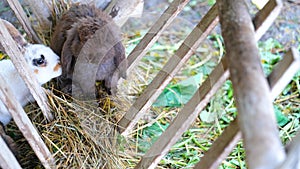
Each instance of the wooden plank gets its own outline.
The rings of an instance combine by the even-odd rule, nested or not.
[[[42,43],[42,42],[32,27],[31,24],[24,11],[18,0],[7,0],[8,3],[10,7],[13,11],[18,19],[20,23],[23,27],[25,31],[31,40],[35,42],[36,43]]]
[[[142,39],[139,43],[128,56],[128,67],[127,72],[130,72],[137,64],[146,53],[153,45],[157,40],[160,36],[161,34],[170,24],[176,17],[178,14],[184,7],[189,1],[190,0],[174,0],[170,5],[164,12],[162,15],[154,24]]]
[[[225,159],[235,146],[241,137],[240,132],[238,126],[236,126],[237,120],[233,121],[217,139],[212,145],[209,150],[205,153],[201,160],[195,167],[195,169],[213,169],[218,167],[224,159]],[[270,75],[268,76],[271,93],[271,98],[274,100],[277,96],[284,88],[288,84],[295,74],[300,68],[299,62],[300,58],[299,54],[295,52],[295,49],[291,49],[290,51],[285,54],[283,58],[275,67]],[[284,72],[291,72],[289,73],[282,73]],[[298,69],[295,69],[296,65]],[[290,70],[293,69],[293,71]]]
[[[9,148],[1,136],[0,137],[0,167],[4,169],[22,169],[20,165],[14,155]]]
[[[260,56],[255,37],[255,33],[251,18],[247,6],[243,1],[235,0],[224,0],[218,2],[220,21],[222,29],[222,34],[226,48],[226,53],[234,94],[235,101],[238,112],[238,117],[240,129],[241,130],[249,168],[260,168],[271,169],[277,167],[285,159],[285,153],[280,139],[270,93],[268,83],[266,79],[261,65]],[[265,132],[260,132],[262,128]]]
[[[0,22],[0,37],[1,41],[0,42],[5,51],[10,57],[10,58],[18,72],[22,78],[40,107],[44,115],[47,119],[49,121],[53,120],[53,116],[50,112],[50,110],[47,101],[46,95],[42,88],[38,83],[36,79],[33,74],[29,73],[31,72],[28,65],[27,65],[22,53],[16,44],[7,30],[1,19]]]
[[[38,133],[32,124],[30,120],[20,104],[16,99],[9,86],[6,82],[4,77],[0,74],[0,79],[2,79],[0,82],[0,98],[1,100],[4,104],[11,114],[15,122],[19,129],[22,133],[41,162],[46,169],[49,169],[54,167],[54,160],[50,152]]]
[[[217,7],[214,5],[199,23],[184,41],[177,51],[175,53],[169,60],[163,68],[147,87],[142,94],[135,102],[130,108],[125,115],[120,121],[119,124],[122,135],[127,135],[137,122],[145,113],[153,103],[156,100],[163,90],[172,79],[173,77],[190,57],[200,44],[208,35],[218,23],[217,11]]]
[[[186,131],[198,116],[198,113],[205,108],[207,104],[215,93],[223,84],[227,79],[229,77],[229,73],[225,59],[223,58],[221,63],[219,63],[209,76],[200,87],[191,99],[183,108],[178,114],[174,120],[169,126],[166,130],[152,146],[142,158],[135,168],[135,169],[144,168],[154,168],[159,162],[164,155],[168,152],[172,145],[176,143],[183,133],[185,131]]]

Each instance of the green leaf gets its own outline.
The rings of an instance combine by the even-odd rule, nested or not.
[[[283,114],[278,106],[274,106],[274,110],[277,121],[277,124],[281,127],[288,123],[289,121],[289,119]]]
[[[168,85],[161,94],[153,105],[153,106],[158,107],[179,107],[188,102],[195,93],[197,90],[199,86],[203,76],[200,73],[198,74],[178,83],[173,85]]]
[[[161,124],[157,122],[152,125],[142,130],[142,132],[139,137],[138,144],[138,149],[143,152],[146,152],[151,146],[159,137],[164,131],[168,126],[170,124]]]

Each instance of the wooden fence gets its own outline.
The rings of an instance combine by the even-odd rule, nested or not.
[[[119,123],[121,134],[126,136],[133,128],[141,117],[145,114],[167,85],[199,46],[219,22],[219,18],[223,20],[222,27],[227,24],[232,25],[232,20],[226,20],[226,9],[223,5],[229,6],[233,8],[238,6],[233,4],[239,4],[238,0],[224,0],[218,2],[210,9],[193,30],[186,38],[182,44],[140,96],[132,105]],[[180,138],[183,133],[188,129],[208,103],[213,96],[228,78],[234,79],[237,74],[233,74],[230,78],[230,70],[232,70],[231,61],[227,59],[233,56],[228,52],[203,83],[191,99],[182,109],[166,130],[151,147],[141,159],[135,168],[155,168],[161,159]],[[299,167],[300,137],[299,133],[292,143],[287,154],[281,148],[278,159],[274,154],[262,153],[258,150],[263,148],[258,144],[251,143],[252,138],[244,137],[251,133],[253,138],[259,137],[259,131],[254,131],[250,128],[244,127],[257,123],[250,119],[246,121],[235,119],[214,142],[209,150],[204,155],[201,160],[194,168],[200,169],[217,168],[232,150],[243,135],[243,140],[246,145],[247,160],[249,168],[257,168],[260,166],[266,166],[270,161],[258,161],[259,158],[266,159],[271,156],[275,158],[276,162],[272,161],[278,168],[294,168],[297,161]],[[9,109],[16,123],[46,169],[55,167],[53,158],[38,133],[34,128],[23,109],[12,95],[4,81],[0,80],[0,89],[4,97],[0,98],[6,105]],[[128,72],[132,70],[183,8],[190,1],[186,0],[174,0],[157,21],[153,25],[133,51],[128,56],[129,65]],[[275,99],[289,82],[300,67],[300,60],[298,51],[292,48],[285,55],[266,79],[270,92],[266,91],[270,96],[270,100]],[[20,74],[28,85],[39,105],[42,109],[46,117],[51,120],[51,115],[46,105],[45,97],[42,88],[36,84],[31,84],[28,75],[26,66],[23,65],[24,61],[20,60],[21,53],[18,48],[13,42],[1,20],[0,23],[0,38],[7,40],[0,42],[10,56]],[[252,40],[257,41],[268,29],[278,15],[282,7],[282,2],[279,0],[270,0],[263,9],[258,12],[250,24],[254,26]],[[0,150],[0,159],[1,167],[6,168],[21,168],[20,166],[0,137],[0,146],[4,148]],[[22,26],[27,27],[26,31],[36,42],[40,41],[29,24],[26,26],[26,21]],[[15,10],[21,9],[19,4],[14,1],[9,1],[11,6],[15,6]],[[266,120],[265,125],[274,123],[274,119],[271,118]],[[247,114],[242,111],[238,116],[242,115],[247,118]],[[24,20],[24,16],[20,15],[18,20]],[[272,129],[266,131],[264,132],[270,132],[276,135]],[[227,48],[227,51],[236,49]],[[228,37],[224,38],[226,44]],[[256,159],[251,153],[257,155]],[[237,87],[233,82],[234,88]],[[233,37],[237,39],[242,37]]]

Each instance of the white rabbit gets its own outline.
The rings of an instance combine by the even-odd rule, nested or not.
[[[40,44],[31,44],[27,43],[24,47],[25,50],[24,55],[26,61],[39,83],[41,85],[49,81],[53,78],[57,77],[61,75],[62,71],[60,63],[60,59],[50,48]],[[30,92],[25,83],[18,73],[13,64],[10,60],[2,60],[0,63],[0,73],[5,79],[0,80],[6,80],[6,83],[10,85],[10,89],[11,89],[14,95],[23,107],[29,102],[34,101],[34,100]],[[2,102],[0,100],[0,121],[3,125],[7,125],[11,120],[12,117]]]

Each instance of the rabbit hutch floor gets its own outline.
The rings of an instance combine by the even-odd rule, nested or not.
[[[25,107],[26,111],[56,160],[57,168],[133,168],[137,163],[139,159],[166,128],[180,110],[183,104],[187,102],[199,85],[203,81],[218,62],[224,53],[219,28],[200,46],[192,57],[174,78],[167,88],[150,109],[146,116],[142,118],[129,136],[125,138],[119,135],[116,124],[134,101],[142,92],[172,55],[209,7],[209,1],[204,1],[200,4],[195,1],[191,1],[184,10],[162,35],[138,65],[119,86],[119,92],[116,97],[110,96],[97,87],[101,99],[97,100],[99,106],[93,107],[89,103],[72,99],[55,89],[56,84],[55,79],[44,87],[55,93],[48,96],[50,105],[56,118],[50,123],[46,123],[42,114],[37,105],[33,103]],[[229,123],[236,115],[236,109],[233,103],[231,84],[229,80],[216,95],[194,124],[173,147],[160,163],[158,168],[175,168],[190,167],[196,164],[207,149]],[[267,74],[289,46],[296,46],[299,50],[299,31],[294,27],[298,24],[300,14],[294,14],[300,12],[299,6],[284,2],[285,8],[277,21],[262,39],[259,45],[262,55],[264,68]],[[299,73],[283,93],[275,102],[275,110],[278,114],[278,123],[281,129],[281,137],[284,142],[289,141],[299,127],[300,100],[299,95]],[[145,4],[146,8],[142,18],[132,18],[122,27],[123,35],[123,43],[126,49],[126,56],[133,49],[167,5],[168,1],[150,1]],[[18,146],[16,155],[23,168],[43,168],[38,159],[14,123],[12,121],[4,130],[14,139]],[[245,163],[243,147],[241,141],[230,155],[222,164],[221,168],[245,168]],[[17,23],[9,9],[0,1],[0,17],[9,20],[17,27]],[[49,43],[49,37],[45,37],[45,43]],[[257,10],[253,6],[253,11]]]

